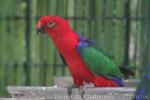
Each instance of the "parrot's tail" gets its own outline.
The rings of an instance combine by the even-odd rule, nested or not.
[[[120,71],[121,71],[126,78],[128,78],[130,76],[134,76],[135,72],[135,67],[131,67],[119,66]]]
[[[143,73],[145,73],[143,77],[141,79],[139,83],[135,93],[135,97],[134,100],[150,100],[150,66],[145,68],[145,72]]]
[[[115,82],[112,80],[110,80],[102,76],[96,76],[94,81],[93,84],[97,87],[119,87],[119,85]]]

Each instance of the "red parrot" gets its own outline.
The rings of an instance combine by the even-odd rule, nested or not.
[[[74,31],[73,30],[70,26],[69,22],[67,20],[57,16],[44,16],[42,17],[41,17],[36,27],[38,32],[44,33],[48,35],[53,41],[58,50],[64,59],[70,71],[74,81],[74,84],[79,87],[83,85],[85,84],[83,83],[90,83],[94,84],[95,87],[116,87],[123,86],[123,82],[122,80],[123,76],[118,66],[116,66],[116,64],[98,48],[97,49],[95,41],[91,40],[88,39],[82,36],[81,36]]]

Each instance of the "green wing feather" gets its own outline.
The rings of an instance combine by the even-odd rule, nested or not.
[[[80,52],[79,52],[84,61],[92,72],[97,75],[100,76],[98,75],[102,75],[110,79],[115,76],[121,78],[123,78],[123,74],[120,71],[120,70],[116,64],[107,56],[94,46],[90,46],[92,45],[88,46],[85,47],[81,48],[80,47]]]

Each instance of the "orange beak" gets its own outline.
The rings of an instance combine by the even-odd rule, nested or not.
[[[42,26],[40,22],[39,22],[36,27],[36,30],[38,34],[41,33],[45,33],[46,32],[44,26]]]

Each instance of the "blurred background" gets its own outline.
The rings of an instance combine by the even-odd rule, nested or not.
[[[112,57],[117,64],[126,67],[133,67],[135,71],[135,76],[129,77],[130,78],[137,79],[141,76],[143,68],[150,64],[150,47],[149,43],[150,35],[150,0],[0,0],[0,96],[7,96],[6,88],[8,85],[23,86],[27,85],[38,86],[40,85],[49,86],[53,84],[52,78],[55,76],[66,76],[70,75],[69,72],[62,62],[59,56],[57,51],[52,42],[47,36],[41,35],[37,35],[35,27],[38,20],[40,16],[47,15],[57,15],[65,18],[69,20],[71,25],[75,31],[80,33],[88,37],[97,41],[102,50]]]

